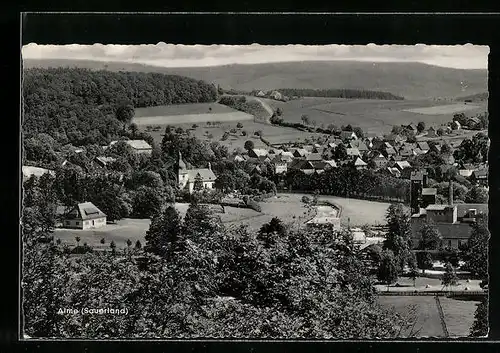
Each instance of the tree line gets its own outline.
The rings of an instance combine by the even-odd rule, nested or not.
[[[283,88],[278,90],[281,93],[287,96],[291,97],[295,96],[300,97],[323,97],[336,98],[359,99],[369,99],[392,100],[404,100],[404,97],[395,95],[389,92],[377,91],[354,89],[317,89],[295,88]]]
[[[361,170],[356,169],[351,163],[327,170],[321,173],[306,174],[298,170],[291,170],[287,172],[283,178],[284,184],[289,190],[303,192],[312,192],[317,191],[321,194],[356,198],[396,199],[402,202],[409,202],[409,180],[401,179],[389,176],[369,169]]]

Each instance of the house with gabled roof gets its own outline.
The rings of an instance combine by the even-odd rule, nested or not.
[[[435,128],[431,126],[427,131],[427,135],[425,136],[430,137],[436,137],[438,136],[436,132],[436,129]]]
[[[315,172],[315,168],[312,162],[305,160],[301,159],[297,159],[293,161],[292,162],[288,167],[289,170],[299,170],[306,174],[311,174]]]
[[[389,158],[392,156],[398,155],[397,154],[397,153],[395,149],[391,147],[390,148],[386,148],[385,151],[386,157]]]
[[[386,169],[389,174],[390,175],[398,178],[401,177],[401,172],[398,168],[392,167],[387,167],[387,169]]]
[[[359,140],[354,140],[350,142],[349,146],[352,148],[357,148],[361,153],[365,153],[365,152],[369,151],[369,149],[363,141]]]
[[[413,123],[408,124],[410,125],[405,126],[406,129],[416,132],[417,130],[417,125]]]
[[[406,146],[402,147],[404,148],[401,148],[398,154],[403,158],[408,158],[415,155],[412,149]]]
[[[330,166],[332,168],[336,168],[337,166],[337,164],[335,160],[325,160],[324,162]]]
[[[88,229],[101,228],[105,226],[107,222],[107,216],[91,202],[82,202],[84,203],[79,203],[63,216],[63,221],[62,225],[64,228],[81,229],[83,230]]]
[[[311,161],[321,161],[323,159],[321,154],[317,153],[311,153],[305,156],[306,160]]]
[[[421,142],[417,142],[417,144],[418,148],[424,152],[425,153],[427,153],[430,149],[430,148],[427,142],[423,141],[419,141]]]
[[[402,173],[404,169],[411,168],[411,167],[410,163],[407,161],[396,161],[394,165],[397,169],[398,168]]]
[[[203,189],[213,189],[216,177],[211,168],[211,164],[208,162],[208,168],[198,168],[192,169],[187,167],[186,163],[183,161],[181,153],[179,153],[179,159],[178,164],[179,168],[178,175],[178,181],[180,189],[187,189],[191,194],[194,190],[195,182],[200,179]]]
[[[147,143],[146,141],[141,139],[142,140],[123,140],[123,143],[124,142],[130,146],[136,153],[142,154],[151,155],[152,151],[152,146]],[[120,141],[113,141],[110,143],[110,147],[111,146]]]
[[[250,158],[258,158],[262,156],[266,156],[268,155],[268,151],[264,149],[260,149],[254,148],[248,150],[248,154]]]
[[[358,139],[357,135],[352,131],[341,131],[340,136],[341,139],[344,140],[354,140]]]
[[[480,184],[478,185],[488,186],[488,168],[480,168],[482,169],[474,170],[471,176],[471,180],[475,183]]]
[[[346,148],[346,150],[348,158],[352,158],[361,157],[361,155],[360,151],[356,148]]]
[[[116,161],[116,158],[112,157],[103,156],[99,156],[95,158],[97,164],[98,164],[103,167],[107,167],[110,164]]]
[[[372,158],[373,163],[374,163],[376,168],[379,169],[383,168],[387,166],[388,162],[387,158],[385,157],[380,153],[378,155]]]
[[[354,164],[355,168],[359,170],[360,169],[366,169],[367,167],[367,163],[363,161],[359,156],[354,162]]]
[[[293,156],[296,158],[306,157],[305,156],[310,153],[307,150],[298,148],[300,149],[295,149],[293,152]]]

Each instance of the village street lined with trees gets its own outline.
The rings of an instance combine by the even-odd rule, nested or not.
[[[442,285],[456,285],[456,270],[459,259],[475,278],[487,280],[487,251],[489,233],[486,218],[475,224],[468,244],[458,251],[446,250],[439,233],[432,225],[423,228],[418,251],[412,251],[410,215],[404,204],[410,199],[409,180],[388,175],[373,167],[358,170],[353,163],[346,163],[320,173],[308,174],[293,169],[277,174],[272,162],[253,159],[237,162],[232,159],[233,151],[216,141],[202,141],[181,127],[166,126],[161,144],[132,124],[135,108],[169,104],[214,102],[220,93],[213,85],[180,76],[73,69],[29,69],[24,74],[23,165],[41,167],[55,172],[28,178],[23,183],[22,235],[23,239],[23,293],[24,333],[30,337],[103,338],[317,338],[325,339],[390,338],[413,335],[414,315],[410,309],[404,316],[377,304],[376,279],[389,286],[404,276],[415,279],[431,268],[435,250],[445,250],[446,273]],[[354,243],[349,229],[338,231],[331,228],[295,229],[275,217],[256,232],[245,226],[226,226],[206,204],[220,204],[229,193],[245,194],[244,205],[256,209],[259,200],[284,189],[295,192],[392,201],[386,220],[388,230],[383,244],[364,248]],[[144,243],[128,241],[126,249],[117,249],[115,242],[109,242],[109,251],[97,251],[86,243],[72,247],[57,240],[53,232],[60,220],[59,208],[69,209],[80,202],[91,202],[106,214],[109,222],[115,223],[125,218],[151,219]],[[442,170],[451,151],[444,150],[411,157],[414,168],[424,167],[430,171],[431,184],[442,198],[446,198],[449,177],[453,176],[454,197],[464,202],[481,203],[487,201],[487,193],[453,171]],[[178,188],[179,155],[190,168],[211,168],[217,177],[213,189],[204,189],[202,180],[195,180],[193,193]],[[479,133],[471,140],[465,140],[453,153],[455,160],[465,163],[485,162],[487,154],[487,136]],[[101,308],[128,309],[128,315],[76,315],[58,314],[59,308]],[[486,331],[484,303],[479,306],[472,334],[480,337]],[[142,139],[152,147],[151,155],[137,154],[126,140]],[[347,142],[327,150],[338,161],[346,154]],[[329,132],[353,131],[362,137],[363,130],[349,125]],[[176,202],[190,203],[184,218],[174,206]],[[286,110],[273,115],[279,124],[286,121]],[[97,157],[110,158],[105,166],[94,163]],[[225,98],[233,104],[250,104],[236,99]],[[376,99],[386,97],[372,92]],[[246,149],[253,150],[250,139]]]

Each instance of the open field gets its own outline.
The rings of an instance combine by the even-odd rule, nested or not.
[[[346,226],[350,217],[350,226],[361,226],[366,224],[375,225],[385,224],[385,216],[387,209],[390,205],[389,203],[354,199],[325,195],[319,195],[319,201],[329,201],[337,205],[342,209],[341,214],[341,224]],[[297,212],[301,212],[306,209],[302,204],[301,200],[304,195],[311,197],[311,194],[293,193],[278,193],[276,198],[272,198],[266,201],[266,203],[270,202],[281,204],[283,215],[289,217]],[[305,208],[297,210],[297,205]]]
[[[193,114],[163,116],[153,116],[137,118],[133,120],[138,126],[145,125],[166,125],[202,123],[211,122],[233,122],[253,120],[255,118],[251,115],[243,112],[230,112],[228,113],[215,113]]]
[[[470,105],[460,104],[446,105],[442,102],[431,100],[419,100],[415,101],[405,100],[378,100],[356,99],[322,98],[305,97],[304,98],[282,102],[269,99],[264,99],[274,109],[281,108],[283,112],[283,118],[290,122],[301,122],[302,115],[307,115],[311,121],[315,122],[317,126],[333,124],[339,127],[346,125],[359,126],[366,132],[382,134],[388,133],[394,125],[416,123],[423,121],[428,127],[437,126],[451,121],[454,113],[461,112],[481,113],[487,110],[486,102]],[[427,109],[425,114],[418,112],[422,109]],[[416,111],[410,110],[419,109]]]
[[[97,248],[109,248],[110,241],[114,241],[118,249],[127,247],[126,243],[129,238],[132,242],[133,246],[138,239],[144,246],[145,242],[145,234],[148,228],[149,230],[150,219],[123,219],[114,224],[109,224],[100,229],[87,230],[67,229],[56,229],[54,233],[54,239],[61,239],[62,244],[67,244],[74,247],[77,244],[75,239],[76,235],[80,237],[80,245],[87,243],[89,246]],[[100,241],[103,237],[105,240],[105,245],[101,245]]]
[[[456,300],[451,298],[441,297],[440,300],[444,315],[447,328],[451,337],[463,337],[468,336],[471,327],[474,321],[474,314],[479,302],[470,300]]]
[[[378,300],[382,307],[389,309],[393,309],[397,312],[403,315],[407,314],[411,306],[416,306],[417,322],[414,329],[420,331],[417,337],[444,337],[445,335],[443,331],[435,297],[431,296],[379,296]],[[461,300],[443,297],[439,297],[444,316],[444,320],[450,337],[463,337],[467,336],[474,321],[474,313],[478,302],[475,301]]]
[[[408,315],[410,310],[414,306],[416,310],[416,322],[414,330],[419,331],[417,337],[445,337],[445,333],[443,331],[435,298],[432,296],[379,296],[378,300],[381,306],[389,310],[392,309],[402,315]]]
[[[207,114],[211,113],[215,114],[222,113],[228,113],[237,112],[237,110],[231,108],[225,105],[217,103],[212,102],[210,103],[199,103],[179,104],[159,106],[152,107],[138,108],[135,109],[135,118],[139,118],[157,116],[175,116],[179,115],[202,114]]]
[[[378,284],[375,286],[377,290],[381,291],[398,292],[412,292],[416,290],[420,292],[438,291],[442,290],[447,291],[464,291],[466,286],[469,288],[468,291],[482,291],[480,284],[481,280],[470,280],[468,284],[465,280],[460,280],[458,286],[452,286],[444,289],[441,283],[441,279],[434,278],[420,277],[416,278],[415,287],[413,285],[413,280],[409,278],[405,277],[400,277],[397,282],[401,286],[397,287],[394,285],[389,286],[389,291],[386,285],[382,284]],[[429,288],[426,288],[426,285],[429,285]]]
[[[444,105],[437,106],[422,108],[415,108],[403,110],[403,111],[413,113],[428,115],[452,114],[472,110],[477,110],[481,108],[481,106],[462,103],[456,103],[458,104]]]
[[[329,201],[341,207],[342,211],[341,216],[341,225],[347,226],[348,222],[350,226],[362,226],[366,224],[373,225],[380,225],[385,224],[385,217],[387,210],[390,205],[389,203],[346,198],[324,195],[326,196],[320,196],[319,200]]]
[[[252,120],[242,121],[222,122],[220,119],[221,124],[217,126],[208,126],[204,123],[197,123],[198,127],[193,130],[192,124],[169,124],[177,127],[181,127],[185,130],[189,128],[190,134],[204,141],[216,141],[225,146],[231,151],[237,148],[243,148],[246,141],[249,140],[253,141],[256,148],[262,148],[266,146],[258,136],[253,135],[257,131],[262,131],[263,137],[271,144],[276,144],[288,142],[303,141],[320,136],[321,134],[302,132],[292,128],[281,127],[257,122]],[[168,124],[153,124],[162,126],[159,131],[152,131],[148,132],[155,140],[157,144],[161,144],[165,128]],[[220,141],[226,131],[230,132],[231,129],[236,129],[236,133],[229,133],[229,138],[224,141]],[[138,125],[141,131],[146,131],[146,126],[151,124]],[[243,128],[237,128],[238,122],[242,122]],[[248,136],[241,136],[242,131],[246,132]]]

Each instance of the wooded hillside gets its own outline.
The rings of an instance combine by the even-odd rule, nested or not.
[[[90,143],[104,143],[115,135],[121,127],[120,123],[116,118],[116,112],[120,106],[144,107],[160,105],[206,102],[216,101],[217,93],[215,87],[204,82],[185,77],[155,73],[95,71],[74,68],[35,69],[24,70],[23,84],[24,112],[23,131],[26,137],[34,136],[38,133],[48,133],[59,142],[78,145]]]

